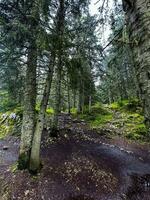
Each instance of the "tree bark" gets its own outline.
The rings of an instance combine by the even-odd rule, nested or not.
[[[39,115],[36,124],[34,135],[32,143],[31,155],[30,160],[30,166],[29,168],[32,173],[36,173],[40,168],[40,152],[41,138],[44,126],[45,116],[47,106],[49,98],[51,86],[53,73],[54,63],[53,65],[49,70],[48,72],[44,90],[42,99],[40,109]]]
[[[67,89],[68,103],[68,112],[70,115],[71,111],[71,104],[70,91],[70,87],[69,78],[67,74]]]
[[[123,5],[126,15],[126,19],[128,26],[130,35],[129,35],[132,52],[133,53],[134,63],[137,81],[138,83],[140,94],[143,105],[145,119],[145,123],[150,133],[150,5],[149,0],[123,0]]]
[[[36,76],[37,56],[37,51],[36,42],[34,39],[28,50],[27,66],[26,71],[25,85],[24,102],[24,109],[23,116],[22,129],[21,140],[19,158],[18,165],[19,169],[24,169],[28,168],[29,164],[30,155],[32,138],[33,138],[35,123],[35,114],[36,94]]]
[[[54,109],[55,113],[54,114],[53,129],[54,131],[57,130],[58,126],[58,116],[61,111],[61,83],[62,79],[63,61],[63,45],[64,29],[65,11],[64,4],[64,0],[59,0],[59,6],[57,14],[57,27],[56,27],[58,34],[58,53],[57,57],[58,59],[56,71],[56,87],[55,104]]]
[[[91,113],[92,100],[92,96],[90,94],[89,99],[89,113]]]

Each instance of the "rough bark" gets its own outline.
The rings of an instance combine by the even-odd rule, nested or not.
[[[84,111],[84,84],[82,80],[80,80],[80,84],[79,93],[78,108],[78,113],[82,113],[83,115]]]
[[[126,19],[129,30],[130,35],[129,35],[132,52],[133,53],[134,63],[137,81],[138,83],[140,95],[143,105],[145,120],[145,121],[150,133],[150,4],[149,0],[123,0],[123,5],[126,15]]]
[[[76,89],[74,89],[73,92],[73,107],[76,108]]]
[[[25,86],[24,101],[24,109],[23,116],[22,131],[21,138],[20,151],[18,165],[19,168],[22,169],[28,168],[30,156],[31,144],[33,136],[35,124],[35,114],[36,94],[36,75],[37,57],[37,53],[36,42],[34,39],[28,50],[28,56],[26,72]]]
[[[70,115],[71,111],[71,104],[70,91],[70,85],[68,75],[67,77],[67,89],[68,103],[68,112]]]
[[[91,112],[92,100],[92,96],[90,94],[89,99],[89,114]]]
[[[52,79],[53,73],[53,67],[51,67],[48,72],[47,78],[46,81],[45,86],[41,103],[39,115],[37,120],[35,130],[33,139],[32,144],[31,154],[30,159],[30,166],[29,168],[31,172],[36,173],[40,168],[40,152],[41,138],[44,126],[45,116],[47,106],[49,98],[51,86]]]
[[[56,27],[58,34],[58,50],[57,59],[58,57],[56,72],[56,88],[55,101],[55,105],[54,109],[55,111],[53,125],[54,132],[58,127],[58,116],[61,111],[61,83],[62,79],[63,61],[63,43],[64,29],[65,11],[64,4],[64,0],[59,0],[59,6],[57,14],[57,27]]]

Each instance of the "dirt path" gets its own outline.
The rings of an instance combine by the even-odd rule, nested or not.
[[[0,173],[9,185],[9,199],[34,200],[119,200],[123,199],[134,200],[150,200],[150,150],[149,146],[128,143],[127,141],[119,138],[113,140],[109,140],[104,137],[98,136],[95,131],[89,130],[85,123],[77,120],[73,120],[67,115],[62,115],[60,118],[60,133],[59,138],[49,139],[47,132],[43,133],[42,149],[41,154],[43,162],[43,168],[37,177],[30,176],[26,170],[22,172],[18,171],[12,173],[9,166],[14,163],[17,159],[18,146],[19,144],[17,139],[16,141],[12,138],[0,142],[0,154],[3,158],[0,164]],[[2,150],[4,145],[9,146],[8,150]]]

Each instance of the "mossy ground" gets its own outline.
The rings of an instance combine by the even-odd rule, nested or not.
[[[8,135],[12,135],[19,136],[21,131],[21,121],[23,114],[22,108],[20,107],[16,107],[15,109],[2,113],[0,113],[0,139],[2,139],[8,136]],[[11,117],[12,114],[15,114],[16,116],[16,118]]]
[[[109,105],[95,104],[97,105],[92,106],[91,113],[85,112],[84,114],[80,115],[80,118],[85,120],[89,124],[91,128],[103,129],[107,128],[108,129],[113,127],[113,131],[109,131],[113,134],[118,134],[129,139],[144,142],[149,140],[149,137],[147,129],[144,123],[144,117],[142,114],[142,109],[140,105],[140,102],[136,99],[132,99],[134,100],[125,100],[117,102],[115,102]]]

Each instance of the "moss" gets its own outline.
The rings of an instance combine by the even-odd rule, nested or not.
[[[148,131],[145,125],[146,124],[140,123],[142,124],[136,124],[133,123],[125,125],[127,126],[126,131],[127,131],[126,136],[127,138],[135,140],[147,140],[148,136]]]
[[[11,125],[1,124],[0,127],[0,139],[2,139],[9,135],[12,131],[13,129],[13,125]]]
[[[128,101],[123,107],[124,110],[132,112],[137,112],[137,110],[140,114],[142,112],[141,105],[140,101],[137,99],[132,99]]]
[[[76,113],[77,115],[77,108],[71,108],[71,114],[75,115]]]
[[[28,169],[29,165],[29,152],[24,152],[26,153],[23,153],[19,155],[18,164],[18,169],[23,170],[24,169]]]
[[[132,132],[126,134],[126,138],[133,140],[140,140],[141,138],[141,136],[135,133],[130,133]]]
[[[36,113],[38,114],[40,110],[40,103],[37,103],[35,109]]]
[[[17,162],[13,164],[10,166],[10,170],[13,174],[14,173],[17,171],[18,167],[18,163]]]
[[[94,106],[92,106],[91,110],[91,114],[98,114],[105,115],[109,114],[109,112],[107,108],[105,107],[103,107],[105,106],[99,103],[95,104]]]
[[[54,109],[52,108],[47,108],[46,113],[49,115],[53,115],[54,113]]]
[[[135,98],[128,100],[120,100],[116,102],[113,102],[113,103],[109,105],[109,108],[113,110],[123,110],[133,112],[135,112],[140,109],[140,113],[141,111],[141,104],[139,100]]]
[[[109,105],[109,107],[110,109],[114,110],[118,110],[120,107],[118,103],[116,102],[115,102]]]
[[[10,111],[9,111],[5,113],[4,113],[6,117],[7,118],[2,117],[3,114],[0,115],[0,139],[2,139],[9,135],[12,135],[14,130],[15,125],[18,123],[22,124],[21,123],[20,118],[18,119],[14,119],[9,117],[12,113],[16,113],[13,111],[14,112]]]
[[[109,114],[105,115],[100,115],[96,116],[96,118],[94,120],[90,121],[90,126],[94,128],[100,127],[111,121],[113,117],[112,114]]]
[[[79,115],[80,119],[84,119],[85,121],[89,123],[90,126],[94,128],[95,127],[99,127],[103,125],[112,120],[112,114],[113,113],[109,112],[108,108],[101,104],[102,103],[97,103],[91,107],[91,112],[89,113],[88,109],[86,110],[88,111],[83,114],[81,114]]]
[[[23,116],[23,109],[20,105],[20,107],[16,107],[13,112],[18,116],[19,116],[21,120]]]

